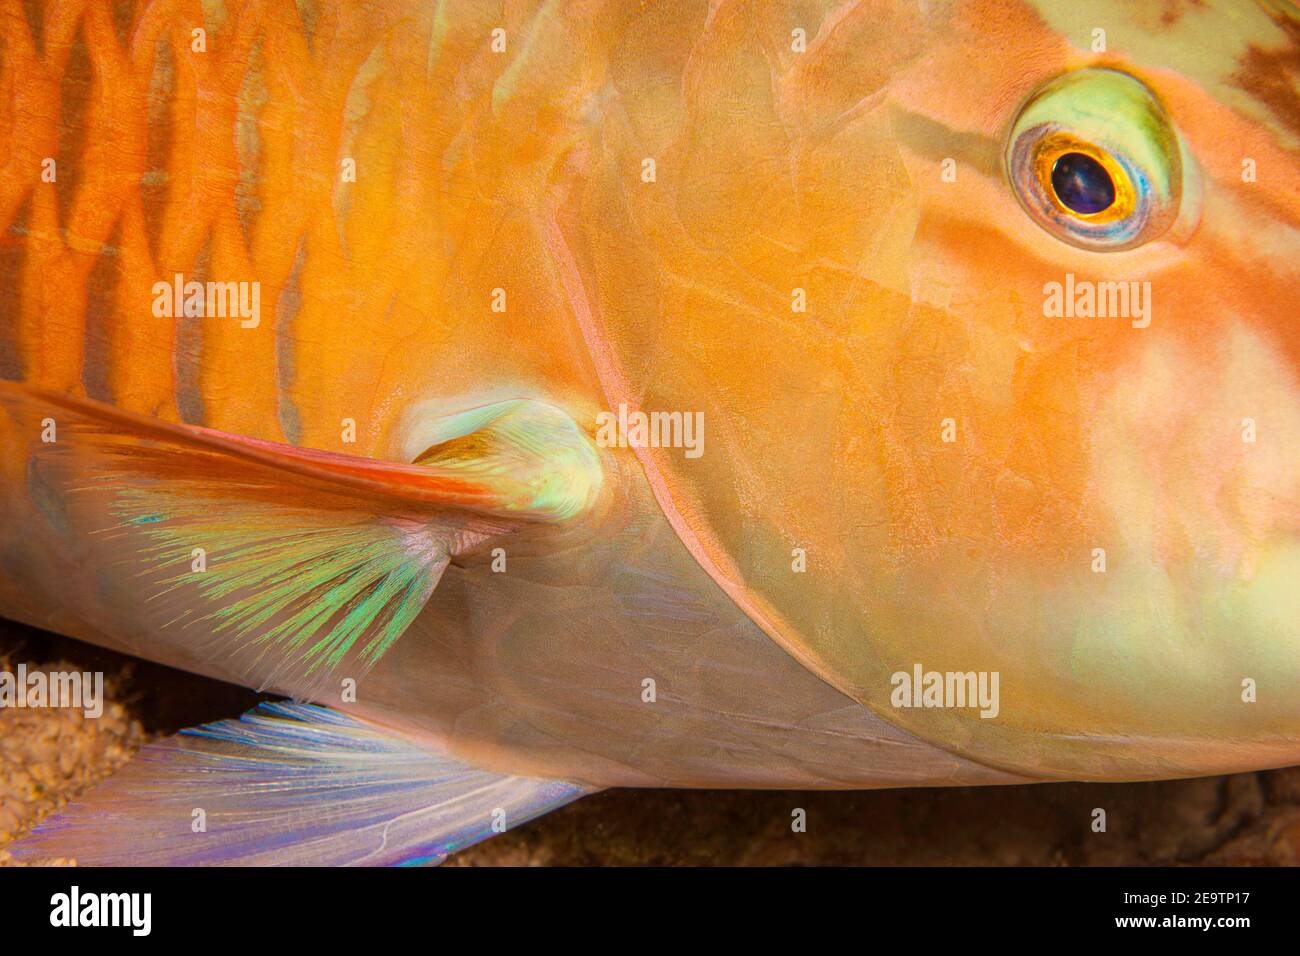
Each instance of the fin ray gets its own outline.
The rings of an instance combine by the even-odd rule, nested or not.
[[[599,494],[603,476],[594,446],[563,411],[536,401],[513,400],[435,419],[431,445],[410,465],[288,446],[140,416],[101,404],[0,381],[0,404],[30,441],[30,465],[45,487],[60,489],[61,525],[94,538],[104,566],[129,566],[130,588],[118,573],[116,588],[130,595],[145,594],[131,621],[140,630],[171,628],[177,639],[205,655],[226,651],[242,681],[302,698],[311,697],[346,660],[360,677],[390,649],[425,604],[453,557],[487,540],[533,524],[562,524],[587,510]],[[54,441],[42,440],[43,421],[58,429]]]
[[[266,703],[238,719],[203,725],[144,748],[132,762],[9,848],[15,858],[31,861],[70,857],[85,865],[405,865],[443,861],[447,855],[495,834],[494,823],[502,818],[506,830],[593,791],[571,782],[495,774],[417,745],[374,724],[314,704]],[[194,832],[195,810],[203,810],[205,831]]]

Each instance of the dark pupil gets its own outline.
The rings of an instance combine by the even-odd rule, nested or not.
[[[1104,210],[1111,206],[1115,198],[1114,185],[1105,168],[1093,158],[1081,153],[1071,152],[1064,154],[1057,159],[1051,174],[1052,184],[1057,196],[1063,205],[1079,214],[1093,214]]]

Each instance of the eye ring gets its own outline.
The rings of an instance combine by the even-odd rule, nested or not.
[[[1064,242],[1093,251],[1112,251],[1133,248],[1159,236],[1177,220],[1182,189],[1182,148],[1164,108],[1145,85],[1130,75],[1109,69],[1085,68],[1061,75],[1036,90],[1024,104],[1010,130],[1004,155],[1006,176],[1021,206],[1041,227]],[[1110,202],[1092,211],[1078,209],[1065,202],[1056,187],[1056,166],[1069,156],[1079,156],[1081,165],[1095,166],[1103,171],[1113,193]]]

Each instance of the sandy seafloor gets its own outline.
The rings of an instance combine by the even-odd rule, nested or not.
[[[1067,784],[990,788],[832,792],[617,790],[594,795],[454,856],[447,865],[990,865],[1300,864],[1300,768],[1171,782],[1093,785]],[[101,719],[89,720],[72,710],[0,709],[0,865],[11,862],[3,847],[43,817],[123,764],[143,742],[199,723],[237,715],[260,699],[251,691],[97,649],[89,645],[0,621],[0,670],[12,671],[20,661],[44,670],[103,670],[109,702]],[[807,832],[793,833],[790,824],[794,807],[807,811]],[[1091,824],[1096,806],[1107,810],[1107,833],[1093,833]]]

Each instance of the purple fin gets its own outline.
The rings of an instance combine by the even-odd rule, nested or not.
[[[144,748],[130,764],[7,849],[20,860],[71,858],[83,865],[402,865],[442,862],[449,854],[594,791],[570,782],[495,774],[415,744],[383,728],[336,711],[309,704],[266,703],[237,719],[206,724]]]

